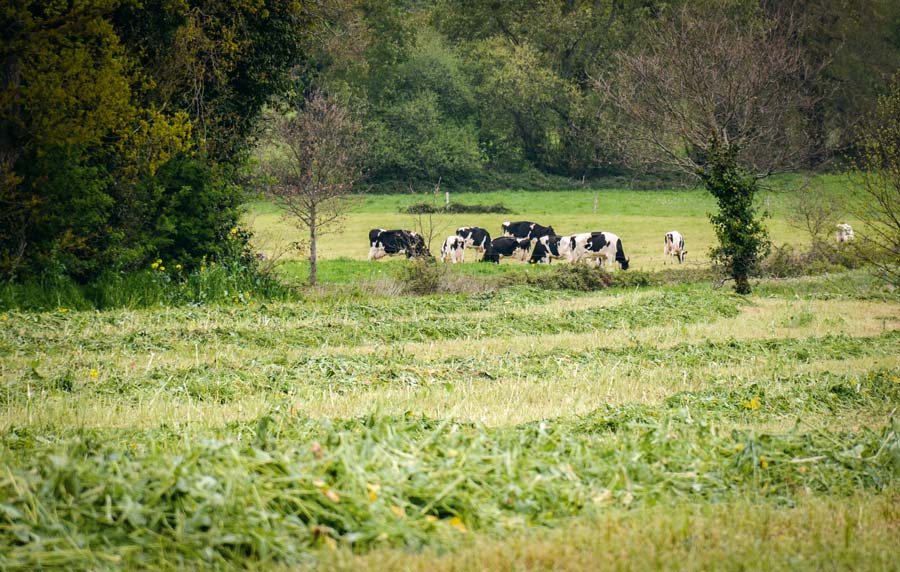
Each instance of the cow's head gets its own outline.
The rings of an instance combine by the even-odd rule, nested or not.
[[[544,242],[540,241],[536,244],[528,263],[534,264],[539,263],[546,264],[550,264],[550,254],[548,249]]]
[[[627,258],[620,262],[620,265],[622,270],[626,270],[629,268],[630,262],[630,258]]]

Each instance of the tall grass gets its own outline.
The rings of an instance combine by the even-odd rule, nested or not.
[[[31,311],[57,311],[122,308],[133,309],[166,306],[216,304],[248,304],[253,300],[286,300],[299,298],[294,290],[278,281],[273,275],[261,273],[253,268],[238,264],[222,264],[208,267],[184,274],[151,270],[132,272],[105,272],[94,281],[84,285],[78,284],[67,278],[51,277],[24,283],[8,283],[0,285],[0,309],[17,309]]]

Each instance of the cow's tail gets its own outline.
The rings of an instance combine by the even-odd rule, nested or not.
[[[625,257],[621,239],[617,239],[615,261],[621,264],[628,262]]]

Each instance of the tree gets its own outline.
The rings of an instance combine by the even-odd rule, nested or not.
[[[862,193],[854,206],[855,214],[866,224],[859,234],[865,243],[871,246],[871,261],[894,283],[900,284],[900,73],[894,76],[890,92],[879,98],[876,108],[862,126],[859,139],[860,155],[857,178],[861,183]]]
[[[596,82],[598,90],[620,111],[621,121],[611,132],[637,161],[662,163],[700,179],[718,202],[719,212],[711,218],[720,244],[712,253],[734,280],[737,293],[750,293],[749,274],[768,247],[767,234],[753,203],[761,179],[774,172],[796,165],[808,148],[801,112],[811,103],[798,82],[804,68],[800,50],[791,40],[794,33],[783,25],[750,14],[685,8],[647,29],[637,51],[617,53],[618,73]]]
[[[353,202],[352,188],[363,176],[361,167],[366,148],[361,136],[361,126],[347,108],[317,90],[309,96],[303,109],[298,110],[296,114],[278,119],[272,131],[272,144],[265,167],[271,181],[269,191],[272,197],[298,225],[309,231],[310,284],[315,286],[317,279],[317,238],[331,227],[340,222]]]

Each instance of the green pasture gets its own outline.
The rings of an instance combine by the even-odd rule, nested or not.
[[[529,220],[552,226],[561,235],[602,229],[620,235],[633,269],[650,271],[663,268],[662,251],[664,233],[678,229],[685,237],[688,254],[685,263],[690,267],[704,267],[709,265],[709,251],[715,244],[715,236],[707,216],[715,210],[714,198],[700,188],[644,191],[621,189],[588,189],[532,192],[519,190],[483,193],[453,193],[450,201],[465,204],[501,204],[512,210],[511,214],[443,214],[414,216],[400,212],[410,205],[423,202],[444,205],[444,194],[366,195],[360,198],[339,229],[322,236],[319,242],[319,254],[322,262],[320,279],[326,282],[375,277],[384,273],[381,267],[391,268],[391,260],[383,260],[364,266],[353,261],[365,261],[368,252],[368,231],[372,228],[414,228],[423,223],[434,230],[431,251],[438,254],[442,240],[461,226],[481,226],[498,237],[502,221]],[[846,201],[846,189],[853,187],[845,175],[821,175],[808,179],[794,175],[778,178],[759,194],[759,206],[771,215],[766,222],[774,245],[790,244],[801,247],[809,243],[808,232],[791,224],[789,216],[795,200],[793,190],[805,184],[833,197],[835,201]],[[269,202],[255,202],[248,205],[244,221],[255,233],[254,245],[262,252],[288,262],[284,269],[287,275],[302,277],[306,270],[301,261],[307,256],[289,246],[308,237],[284,218],[277,208]],[[503,271],[466,268],[453,271],[465,273],[487,273]],[[520,262],[506,259],[501,265],[521,266]],[[475,252],[468,252],[466,266],[475,260]],[[854,219],[845,217],[848,222],[859,224]],[[595,197],[598,210],[594,214]]]

